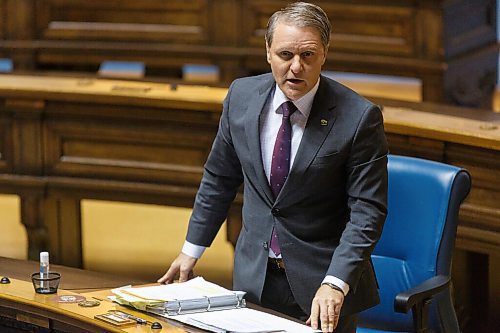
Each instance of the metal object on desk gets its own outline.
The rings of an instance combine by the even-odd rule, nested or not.
[[[112,312],[107,312],[107,313],[95,315],[94,318],[97,319],[101,320],[116,326],[132,325],[137,323],[134,320],[122,317],[117,315]]]
[[[122,317],[133,320],[139,324],[143,324],[144,325],[148,324],[148,321],[144,319],[133,315],[119,310],[111,310],[108,312],[111,312],[121,317]]]

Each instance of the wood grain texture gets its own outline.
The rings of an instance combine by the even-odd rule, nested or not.
[[[212,64],[220,67],[222,83],[227,85],[237,77],[270,71],[265,58],[264,37],[267,21],[272,13],[286,5],[286,0],[173,0],[169,1],[151,0],[90,1],[78,0],[3,0],[0,13],[4,27],[0,41],[0,55],[13,58],[16,69],[85,71],[95,73],[100,63],[106,60],[142,61],[146,66],[147,75],[180,79],[183,64]],[[444,101],[471,106],[490,106],[498,67],[498,48],[496,44],[496,4],[495,0],[419,1],[402,0],[394,1],[384,0],[328,1],[320,0],[315,2],[326,11],[334,25],[325,69],[330,70],[414,77],[422,80],[424,101]]]

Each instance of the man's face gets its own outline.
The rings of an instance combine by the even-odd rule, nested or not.
[[[271,67],[274,78],[280,88],[290,100],[295,100],[303,96],[313,88],[317,81],[321,72],[321,68],[326,59],[326,51],[321,42],[320,33],[316,28],[310,27],[304,27],[302,28],[287,24],[286,22],[278,22],[273,35],[272,44],[269,48],[266,44],[267,60]]]

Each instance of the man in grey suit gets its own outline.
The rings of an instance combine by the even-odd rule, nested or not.
[[[231,86],[225,99],[218,132],[207,160],[182,251],[159,282],[170,284],[179,273],[181,282],[191,278],[196,261],[214,239],[240,186],[244,183],[243,225],[236,245],[234,263],[234,289],[246,291],[248,300],[307,321],[315,329],[320,327],[323,332],[355,332],[357,313],[378,303],[377,283],[370,258],[373,249],[380,236],[387,212],[387,146],[380,109],[348,88],[321,75],[321,68],[326,59],[331,28],[326,13],[317,6],[302,2],[292,4],[277,12],[270,18],[266,35],[267,58],[273,73],[235,80]]]

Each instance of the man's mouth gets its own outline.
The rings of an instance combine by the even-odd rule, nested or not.
[[[299,79],[287,79],[287,81],[293,84],[299,84],[303,82],[303,80]]]

